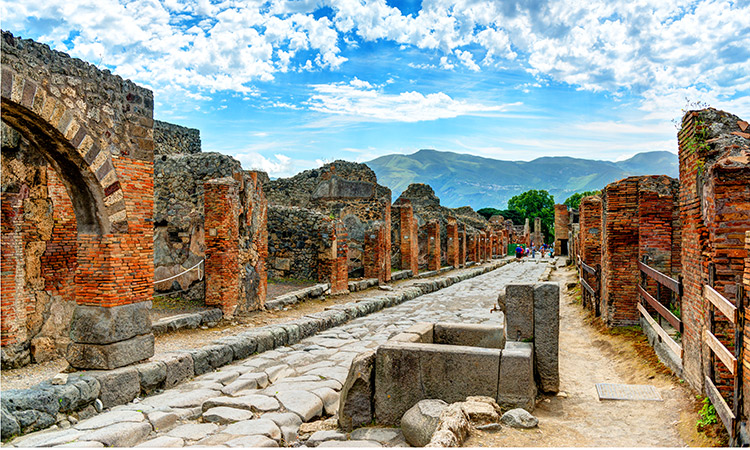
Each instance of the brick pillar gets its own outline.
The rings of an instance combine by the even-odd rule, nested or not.
[[[459,250],[458,227],[456,218],[452,217],[448,217],[446,226],[447,234],[447,263],[455,268],[459,268]]]
[[[467,261],[478,262],[478,257],[477,251],[478,247],[477,243],[478,239],[478,234],[472,233],[468,235],[467,257]]]
[[[603,306],[602,315],[609,326],[623,326],[638,324],[638,311],[636,305],[638,300],[636,286],[640,279],[637,265],[638,249],[638,177],[631,177],[605,186],[603,193],[602,218],[603,222],[602,251],[602,292]],[[557,208],[556,204],[556,217],[558,217]],[[556,238],[559,236],[556,229]]]
[[[377,278],[380,285],[390,280],[390,271],[387,267],[386,263],[389,257],[386,253],[386,249],[387,243],[385,237],[386,233],[383,223],[376,223],[365,233],[364,250],[364,274],[365,278]]]
[[[333,230],[330,265],[331,265],[330,276],[331,293],[335,295],[348,293],[348,246],[347,242],[348,236],[347,229],[342,221],[336,220],[333,225]]]
[[[580,222],[579,238],[580,242],[580,255],[582,260],[587,264],[593,266],[597,264],[601,264],[601,241],[602,233],[601,227],[602,221],[602,202],[600,197],[596,196],[587,196],[581,200],[579,212]]]
[[[2,276],[0,288],[1,296],[1,312],[2,318],[0,330],[1,341],[4,353],[17,346],[22,353],[21,344],[27,340],[26,317],[26,304],[23,287],[25,283],[23,268],[23,238],[21,232],[23,224],[23,194],[4,192],[0,198],[2,206],[2,216],[0,222],[2,230],[2,240],[0,244],[2,251],[0,263]],[[27,356],[23,363],[29,362]]]
[[[534,230],[533,245],[539,248],[543,243],[543,234],[541,228],[541,217],[534,217]]]
[[[390,200],[390,196],[389,195],[388,200],[384,201],[384,227],[383,231],[384,263],[384,281],[387,282],[391,281],[392,265],[392,221],[391,216],[392,212]]]
[[[569,239],[569,214],[567,206],[563,204],[555,204],[555,255],[568,255],[570,246]]]
[[[114,222],[119,216],[127,219],[112,224],[111,233],[99,234],[85,234],[80,228],[76,239],[77,257],[77,267],[74,279],[76,305],[70,325],[70,337],[72,342],[67,348],[66,358],[72,367],[83,369],[111,369],[128,365],[151,357],[154,353],[154,337],[151,330],[150,310],[152,306],[154,273],[153,256],[153,157],[141,160],[124,157],[115,162],[123,188],[126,209],[109,217]]]
[[[402,270],[411,270],[414,277],[419,274],[418,255],[419,250],[418,243],[418,231],[416,222],[413,216],[413,209],[411,204],[407,200],[403,200],[399,208],[400,220],[400,242],[401,264]]]
[[[466,231],[466,227],[464,223],[460,223],[458,227],[458,252],[459,266],[464,267],[466,262],[467,256],[466,248],[467,244]]]
[[[205,292],[205,305],[219,306],[226,316],[231,316],[234,312],[238,302],[240,293],[239,234],[239,215],[240,211],[239,182],[229,177],[207,181],[204,185],[204,204],[206,257],[205,268],[206,287]]]
[[[426,225],[427,229],[427,252],[428,270],[432,271],[440,269],[441,258],[440,235],[440,225],[438,221],[431,221]]]

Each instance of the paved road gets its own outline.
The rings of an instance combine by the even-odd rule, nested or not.
[[[17,446],[135,446],[139,444],[150,447],[217,446],[268,446],[291,445],[310,427],[302,424],[335,415],[338,406],[339,392],[346,378],[352,359],[360,352],[377,347],[393,335],[417,322],[457,321],[467,323],[478,323],[502,320],[499,314],[489,312],[505,284],[513,282],[536,282],[549,265],[530,261],[511,263],[496,270],[347,323],[303,340],[295,345],[279,348],[224,367],[157,395],[125,405],[78,423],[66,430],[49,430],[28,435],[12,443]],[[354,431],[343,446],[393,446],[406,445],[397,429],[361,429]],[[315,432],[307,441],[307,445],[334,446],[348,437],[332,429]],[[329,420],[322,427],[335,428]]]

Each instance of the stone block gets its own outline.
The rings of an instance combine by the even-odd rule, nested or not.
[[[474,347],[394,342],[389,341],[377,349],[375,369],[375,413],[377,421],[382,424],[395,425],[406,411],[419,401],[426,398],[439,399],[449,402],[461,401],[468,395],[485,395],[494,397],[498,394],[494,381],[498,379],[501,350]]]
[[[533,339],[534,335],[534,286],[530,284],[509,284],[506,286],[505,305],[505,328],[508,341],[529,341]]]
[[[154,338],[153,334],[145,334],[121,341],[102,345],[73,342],[68,347],[66,357],[71,366],[81,369],[97,369],[106,370],[126,366],[133,363],[147,359],[154,355]],[[150,333],[150,321],[148,332]]]
[[[165,382],[167,370],[165,363],[158,361],[151,362],[140,364],[135,367],[138,372],[141,387],[141,391],[147,395],[160,387]]]
[[[126,367],[110,371],[102,372],[89,372],[89,374],[97,379],[100,384],[100,399],[104,408],[110,408],[110,407],[127,403],[134,399],[140,392],[140,380],[138,371],[132,367]]]
[[[434,326],[434,338],[433,342],[436,344],[478,347],[502,349],[505,344],[505,338],[503,326],[492,325],[476,324],[436,323]]]
[[[232,362],[233,358],[233,354],[231,346],[218,344],[220,345],[210,345],[203,348],[208,354],[208,361],[211,368],[216,369]]]
[[[558,283],[552,282],[535,284],[534,291],[534,345],[536,372],[539,382],[539,388],[545,392],[556,393],[559,389],[559,314],[560,291]]]
[[[504,350],[503,348],[500,364],[497,391],[497,402],[501,407],[522,408],[530,412],[534,410],[536,391],[536,384],[534,380],[533,345],[528,343],[508,341]]]
[[[434,324],[432,323],[421,322],[413,325],[404,331],[406,333],[412,333],[416,334],[420,336],[419,342],[426,343],[434,343]]]
[[[192,358],[194,374],[196,376],[212,371],[212,367],[209,361],[209,352],[204,348],[199,349],[195,349],[187,350],[187,354],[188,352]]]
[[[373,399],[374,391],[375,360],[376,354],[374,350],[357,354],[352,362],[347,378],[340,392],[339,410],[339,426],[346,431],[371,423],[373,419],[374,409]]]
[[[185,380],[194,376],[195,376],[194,367],[194,362],[191,355],[188,353],[179,352],[181,353],[171,353],[161,354],[154,357],[153,360],[163,362],[166,366],[166,375],[164,383],[164,388],[167,389],[175,386]]]
[[[422,390],[427,398],[438,398],[450,403],[463,401],[468,395],[481,395],[495,397],[497,392],[494,380],[498,379],[501,351],[496,349],[462,346],[430,344],[421,344],[419,366],[421,372]]]
[[[75,343],[84,344],[109,344],[127,340],[140,335],[146,335],[151,333],[150,309],[152,305],[150,301],[145,301],[126,305],[110,307],[104,307],[80,305],[76,306],[70,325],[70,337]]]

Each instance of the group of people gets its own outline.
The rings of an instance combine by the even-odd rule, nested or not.
[[[540,258],[549,258],[553,257],[554,253],[554,246],[543,243],[540,247],[532,246],[534,245],[524,248],[522,245],[518,244],[515,251],[517,259],[530,256],[534,259],[539,252]]]

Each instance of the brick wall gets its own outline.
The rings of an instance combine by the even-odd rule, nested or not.
[[[435,221],[430,221],[426,226],[427,238],[426,236],[427,244],[427,269],[431,271],[434,270],[439,270],[441,266],[440,228],[439,222]]]
[[[682,127],[678,135],[680,167],[680,198],[682,229],[682,247],[681,260],[684,288],[682,311],[685,328],[683,335],[683,346],[685,353],[683,364],[685,377],[694,388],[702,390],[704,374],[708,373],[708,350],[701,342],[702,331],[707,325],[707,305],[702,296],[703,285],[708,282],[709,264],[715,267],[715,288],[732,302],[736,302],[736,285],[741,281],[747,250],[742,239],[746,230],[750,228],[750,210],[746,207],[750,196],[750,140],[746,134],[747,124],[731,114],[711,109],[688,112],[683,118]],[[716,336],[728,343],[730,330],[725,323],[718,323]],[[719,389],[727,390],[726,375],[718,363]]]

